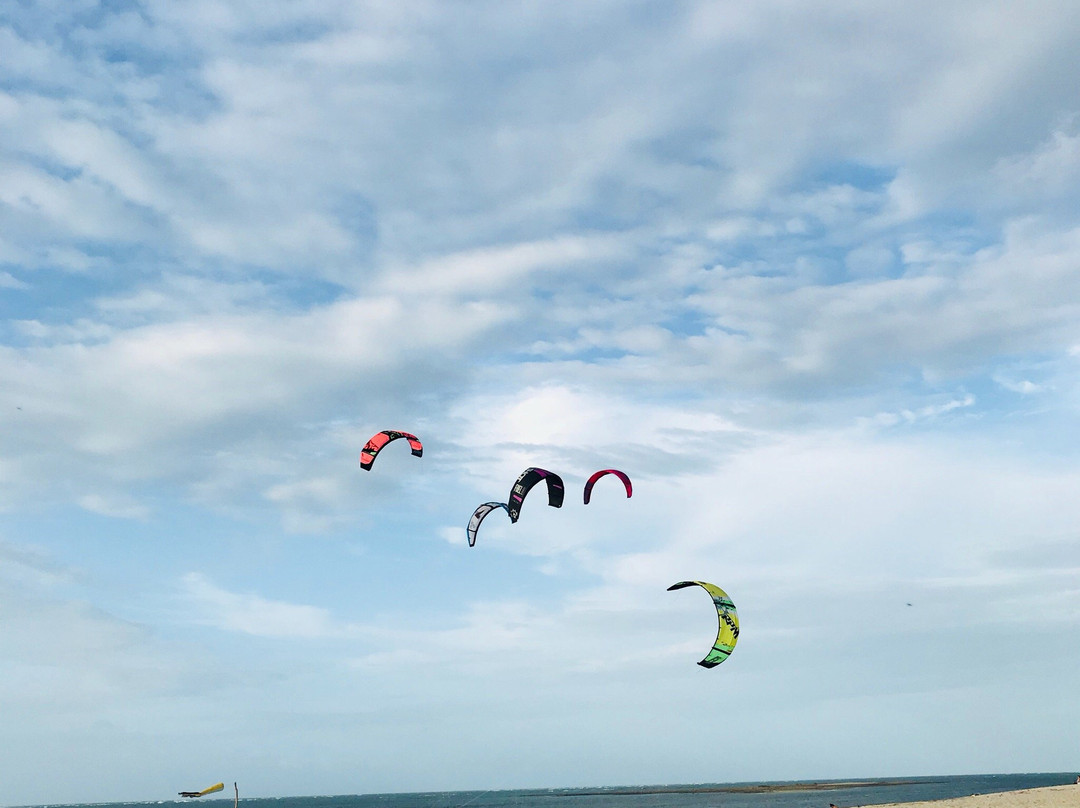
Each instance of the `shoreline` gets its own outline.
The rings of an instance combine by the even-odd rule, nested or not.
[[[1080,784],[1059,785],[989,793],[937,800],[900,803],[870,804],[850,808],[917,808],[921,806],[931,806],[935,808],[1080,808]]]

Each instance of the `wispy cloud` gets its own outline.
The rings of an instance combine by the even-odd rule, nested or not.
[[[25,289],[29,286],[24,282],[20,281],[8,272],[0,272],[0,288],[15,289]]]
[[[326,609],[313,606],[272,600],[251,593],[239,594],[222,589],[202,574],[192,572],[182,577],[184,593],[198,613],[198,619],[206,624],[223,630],[270,638],[314,639],[349,635],[352,630],[348,625],[335,621]]]
[[[128,519],[142,519],[148,515],[149,510],[146,506],[121,498],[111,498],[95,494],[88,494],[78,498],[78,505],[90,512],[106,516]]]

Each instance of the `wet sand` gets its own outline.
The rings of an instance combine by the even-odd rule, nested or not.
[[[976,795],[942,800],[877,805],[872,808],[964,808],[1080,808],[1080,784],[1064,785]]]

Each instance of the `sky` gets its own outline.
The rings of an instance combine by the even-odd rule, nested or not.
[[[249,796],[1076,770],[1080,740],[1080,6],[1071,0],[999,5],[965,0],[870,4],[846,0],[497,2],[210,0],[14,0],[0,11],[0,805],[165,799],[224,779]],[[559,510],[534,491],[515,525],[496,511],[469,548],[464,527],[478,503],[505,500],[518,473],[532,465],[558,472],[568,492]],[[743,629],[732,658],[710,671],[696,665],[715,638],[716,614],[702,589],[666,590],[678,580],[708,580],[729,592]],[[419,460],[399,440],[362,472],[358,454],[371,434],[386,428],[416,433],[425,445]],[[593,471],[615,466],[633,478],[632,499],[608,476],[584,506],[581,487]]]

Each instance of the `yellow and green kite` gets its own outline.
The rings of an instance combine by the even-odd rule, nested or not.
[[[739,634],[738,615],[734,604],[725,591],[710,583],[698,581],[681,581],[669,587],[668,592],[695,585],[703,588],[709,593],[717,610],[719,621],[719,630],[712,649],[698,664],[707,668],[715,667],[727,659],[735,647]]]

